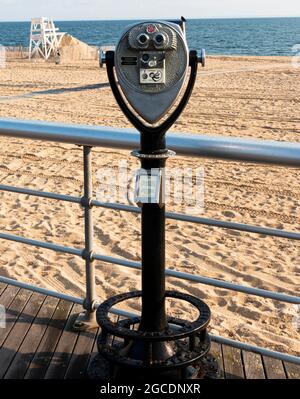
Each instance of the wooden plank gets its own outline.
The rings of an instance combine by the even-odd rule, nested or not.
[[[82,310],[82,306],[75,304],[72,309],[64,330],[61,336],[46,373],[45,375],[45,379],[63,379],[69,364],[79,333],[74,331],[72,328],[74,323],[77,316]]]
[[[222,348],[221,344],[214,342],[212,342],[211,345],[210,354],[217,360],[219,368],[219,379],[224,379],[225,377],[224,368],[223,357]]]
[[[81,379],[86,378],[86,371],[89,363],[90,355],[94,346],[95,339],[98,331],[98,329],[94,329],[89,331],[80,333],[74,349],[70,363],[65,376],[66,379]]]
[[[295,364],[291,363],[284,362],[284,366],[286,373],[288,379],[300,379],[300,366]]]
[[[6,308],[8,308],[14,299],[17,294],[20,290],[18,287],[10,286],[8,286],[3,292],[1,296],[0,297],[0,304],[4,306]]]
[[[268,379],[286,379],[286,376],[282,361],[272,358],[264,356],[263,358],[263,362],[267,380]]]
[[[97,333],[96,335],[95,333],[95,338],[93,346],[91,352],[87,367],[88,368],[94,358],[99,352],[98,353],[97,339],[100,329],[99,329]]]
[[[32,325],[20,347],[18,352],[14,358],[4,378],[7,379],[23,379],[25,374],[42,338],[56,308],[59,300],[55,298],[51,297],[47,297],[44,302]]]
[[[30,327],[44,300],[45,296],[40,294],[34,293],[29,300],[11,331],[0,350],[0,378],[3,378],[11,362],[16,354]]]
[[[99,352],[98,349],[97,341],[98,337],[101,332],[101,331],[100,327],[97,334],[96,334],[94,343],[89,360],[87,368],[88,369],[95,356],[97,356]],[[109,335],[107,343],[113,345],[117,342],[123,342],[123,340],[114,336]],[[124,319],[124,317],[120,318],[122,317],[116,315],[110,314],[110,318],[112,322],[117,322],[121,319]],[[133,326],[132,329],[134,329]]]
[[[1,304],[5,306],[6,310],[6,328],[0,330],[0,347],[2,346],[22,311],[28,300],[32,294],[30,291],[24,290],[17,290],[19,291],[13,290],[8,292],[3,299]],[[17,293],[14,297],[13,295],[17,292]]]
[[[241,379],[245,378],[242,359],[241,355],[241,351],[239,349],[224,345],[222,345],[224,366],[225,376],[226,379]]]
[[[244,364],[244,367],[246,379],[265,379],[265,376],[263,364],[261,355],[251,352],[246,351],[242,351],[242,356]]]
[[[40,343],[33,359],[29,366],[24,378],[27,379],[39,379],[44,378],[48,367],[60,337],[67,321],[70,310],[72,306],[71,302],[60,300],[58,305]]]
[[[7,285],[3,283],[0,283],[0,297],[4,291],[7,287]]]

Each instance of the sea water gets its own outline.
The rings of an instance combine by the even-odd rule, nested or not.
[[[233,55],[291,56],[295,50],[295,45],[300,44],[300,18],[252,18],[250,19],[202,19],[188,20],[187,25],[187,37],[190,48],[198,50],[205,48],[208,54]],[[61,31],[66,32],[87,43],[94,46],[115,45],[117,42],[124,27],[134,21],[56,21],[56,25]],[[27,47],[29,43],[30,22],[0,22],[0,43],[4,46],[17,46],[21,45]]]

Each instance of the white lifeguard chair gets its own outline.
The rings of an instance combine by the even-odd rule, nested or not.
[[[31,24],[30,38],[29,51],[29,59],[31,59],[34,55],[38,54],[46,60],[52,55],[56,55],[57,51],[58,51],[61,40],[65,33],[59,31],[59,29],[55,27],[55,25],[52,19],[44,17],[32,19]]]

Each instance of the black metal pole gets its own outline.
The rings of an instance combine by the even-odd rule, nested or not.
[[[168,325],[165,304],[166,287],[165,289],[165,203],[159,204],[146,203],[142,205],[141,232],[142,230],[142,308],[141,321],[139,327],[139,331],[153,333],[167,331]],[[166,161],[166,147],[165,134],[163,131],[158,134],[141,133],[141,167],[150,173],[152,169],[161,169],[163,177]],[[161,361],[168,358],[173,355],[173,348],[168,342],[157,342],[147,343],[137,342],[131,346],[131,352],[135,357],[143,359],[150,362],[156,360]],[[161,184],[161,195],[164,194],[164,177]]]
[[[165,205],[148,203],[142,205],[142,217],[141,221],[142,237],[142,313],[140,330],[153,332],[162,331],[167,328],[167,323],[165,305]],[[165,133],[157,134],[141,133],[141,164],[142,168],[149,172],[155,168],[164,169],[166,161],[163,155],[166,151]],[[164,178],[161,185],[164,186]]]
[[[151,331],[155,332],[164,330],[167,326],[165,306],[165,206],[160,207],[156,204],[144,204],[142,210],[142,292],[142,317],[140,326],[140,330],[145,331]]]

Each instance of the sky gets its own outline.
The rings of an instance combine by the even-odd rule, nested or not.
[[[189,0],[74,0],[0,0],[0,21],[28,21],[32,18],[42,16],[51,17],[57,20],[94,20],[117,19],[144,19],[153,18],[158,19],[173,18],[177,18],[182,15],[188,18],[228,18],[251,17],[261,17],[300,16],[300,0]]]

